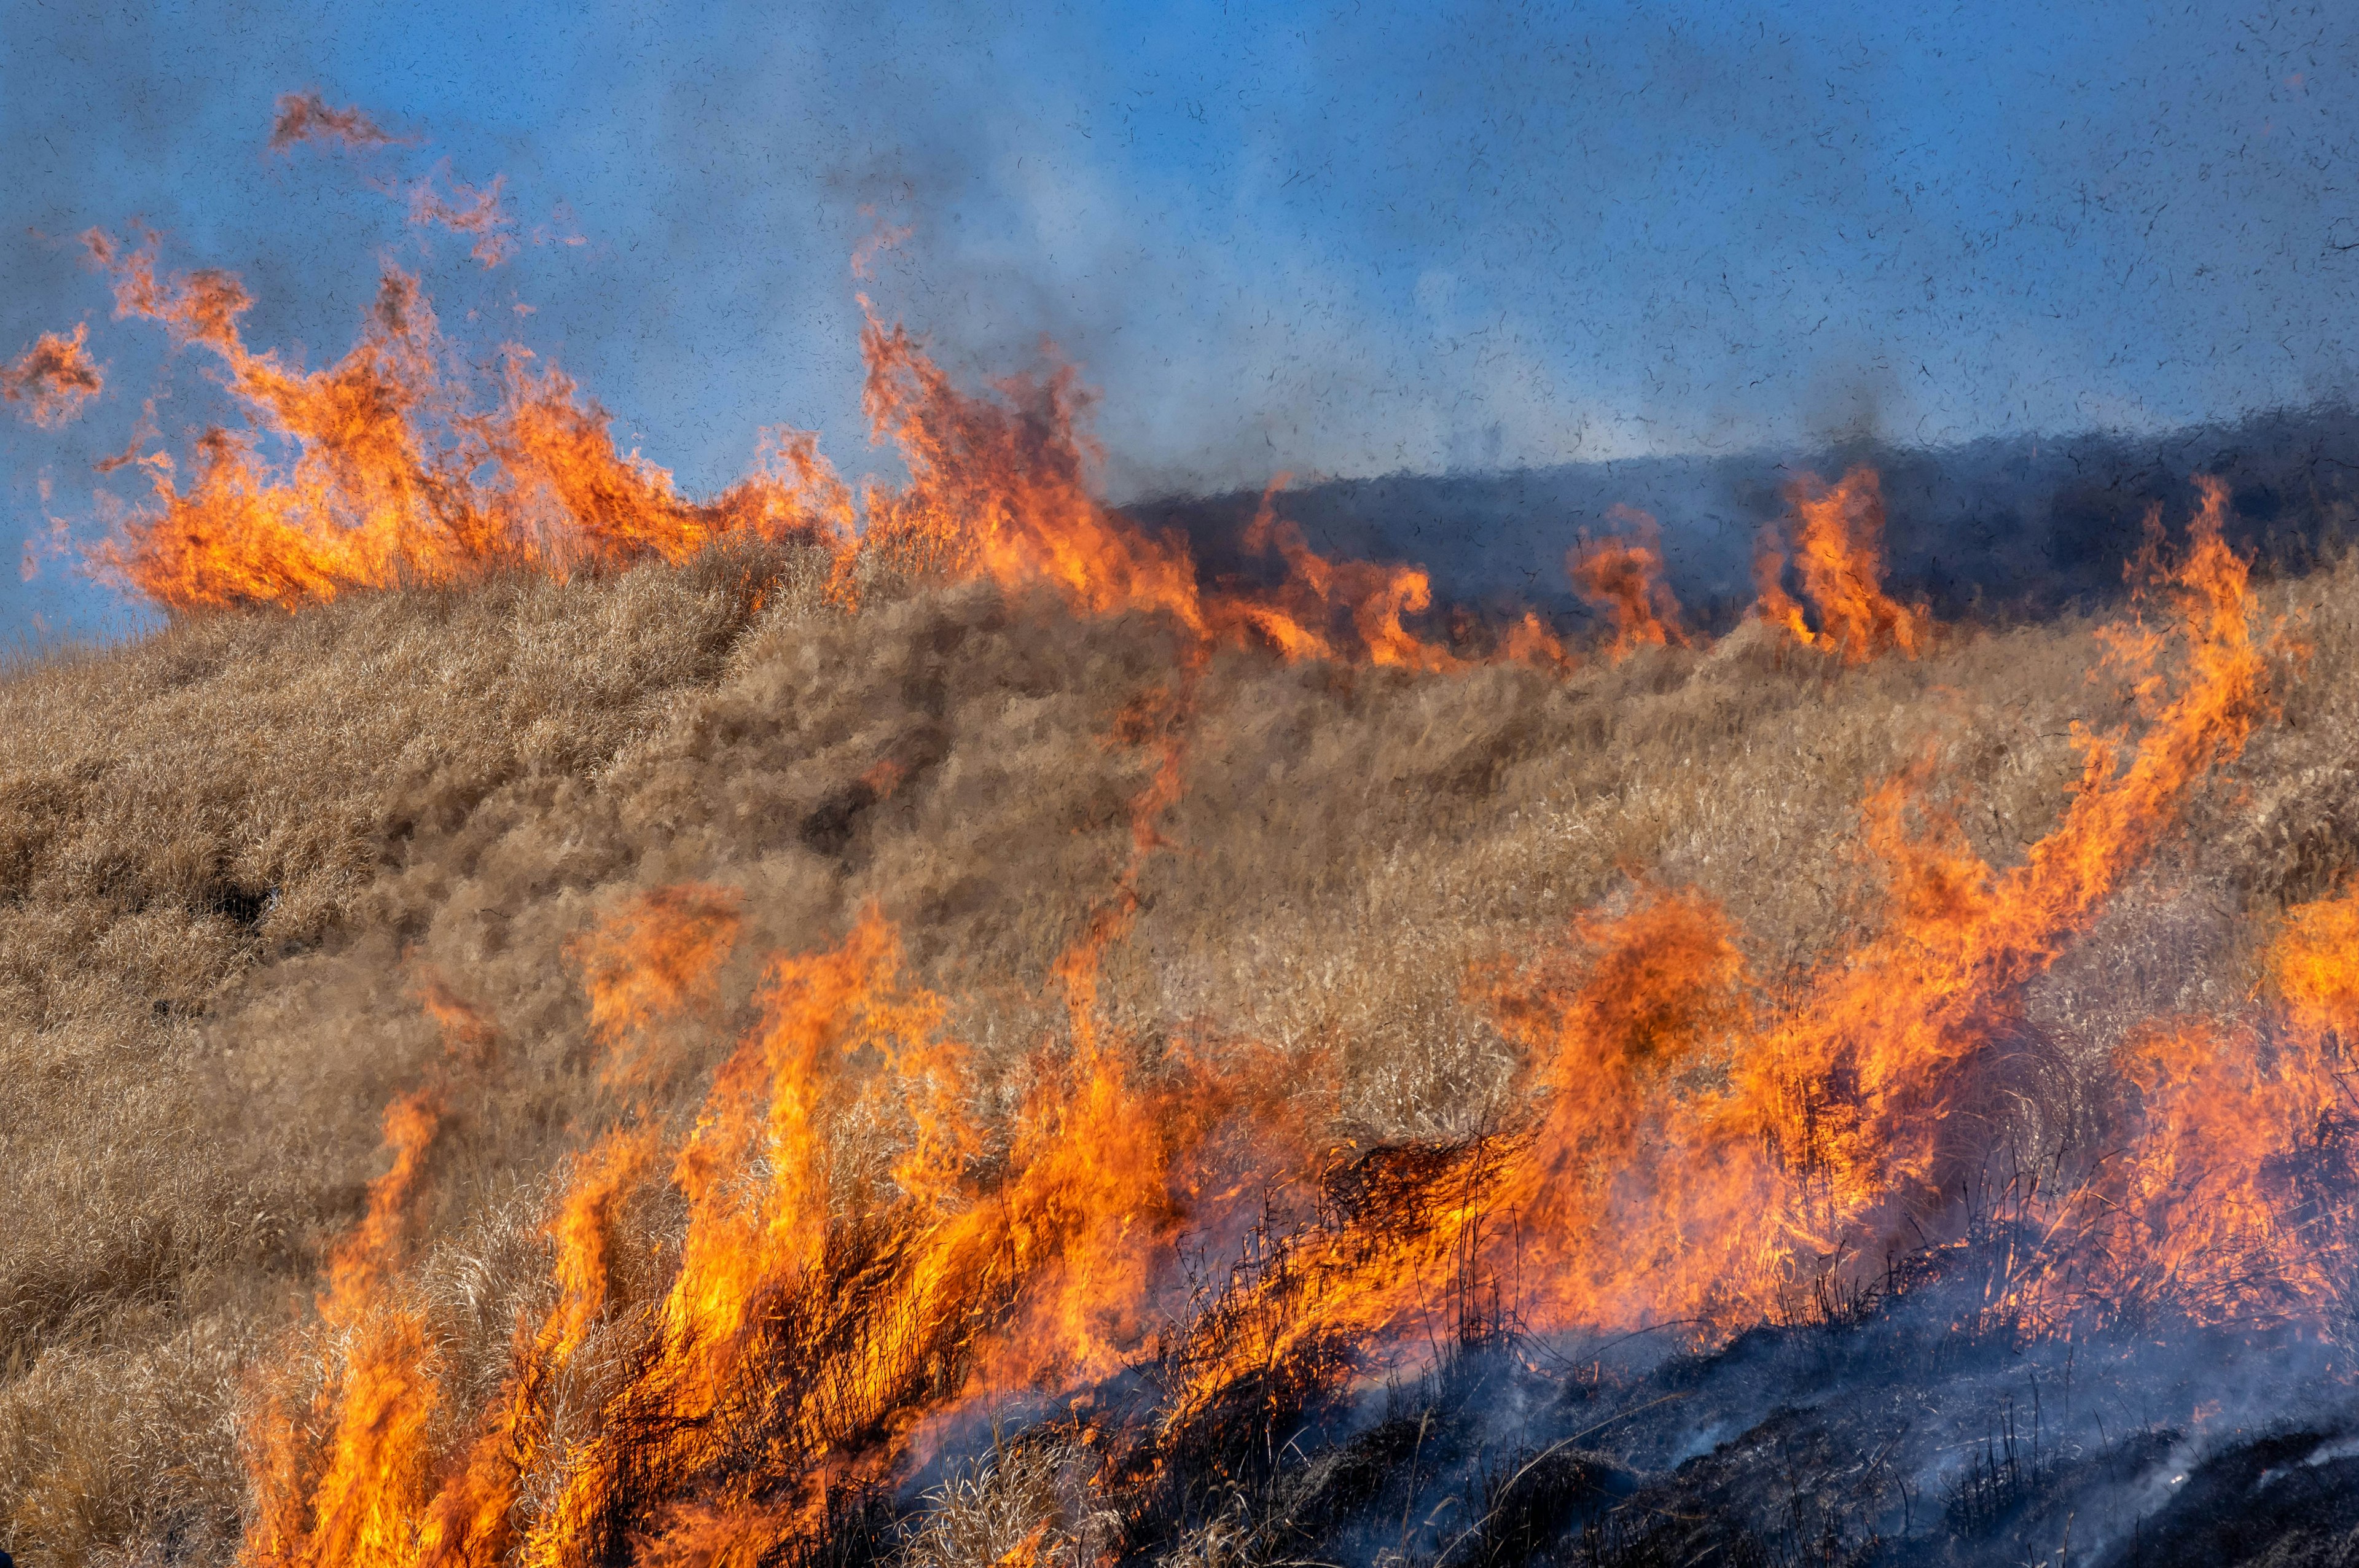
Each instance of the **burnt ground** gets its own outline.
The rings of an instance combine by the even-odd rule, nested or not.
[[[2325,1348],[2295,1336],[2120,1333],[2071,1343],[1951,1322],[1937,1300],[1918,1300],[1864,1322],[1756,1329],[1715,1354],[1653,1356],[1642,1340],[1596,1347],[1584,1367],[1577,1347],[1508,1337],[1456,1351],[1437,1372],[1385,1391],[1368,1423],[1277,1478],[1268,1501],[1287,1558],[1348,1564],[1398,1558],[1450,1568],[1515,1568],[1522,1563],[1657,1564],[2303,1563],[2359,1563],[2359,1407],[2346,1401]]]
[[[1161,1452],[1156,1482],[1130,1490],[1121,1558],[1292,1568],[1483,1568],[1838,1564],[1881,1568],[1975,1564],[2359,1564],[2359,1400],[2343,1351],[2299,1332],[2228,1333],[2159,1323],[2066,1339],[1975,1320],[1964,1303],[1932,1289],[1864,1309],[1847,1321],[1756,1328],[1711,1354],[1681,1353],[1647,1334],[1603,1344],[1542,1339],[1495,1328],[1450,1347],[1419,1372],[1374,1377],[1353,1399],[1288,1409],[1264,1388],[1241,1397],[1224,1451]],[[1151,1386],[1132,1386],[1135,1411],[1152,1402]]]

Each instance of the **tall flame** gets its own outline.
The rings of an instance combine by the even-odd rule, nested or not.
[[[268,603],[290,610],[359,588],[473,580],[500,570],[567,571],[657,558],[675,562],[727,541],[839,537],[850,528],[850,497],[803,436],[782,438],[773,461],[709,503],[681,500],[665,470],[615,451],[603,413],[579,402],[571,380],[511,352],[496,410],[474,413],[448,365],[437,322],[414,277],[388,266],[359,341],[333,367],[306,373],[245,345],[237,323],[253,300],[237,278],[217,271],[162,274],[153,235],[135,249],[95,231],[85,239],[92,256],[114,276],[117,315],[158,320],[177,342],[208,349],[223,362],[225,384],[255,419],[254,433],[212,430],[198,444],[193,475],[183,488],[165,454],[148,460],[157,506],[128,517],[92,554],[97,571],[174,611]],[[265,460],[264,438],[292,449],[283,467]]]
[[[1610,635],[1607,656],[1617,661],[1642,646],[1685,646],[1679,606],[1664,577],[1660,529],[1652,514],[1619,504],[1609,512],[1622,532],[1603,539],[1585,539],[1567,555],[1566,571],[1582,598],[1606,615]]]
[[[254,303],[240,279],[218,270],[165,273],[154,234],[131,245],[95,231],[84,237],[92,259],[113,276],[117,316],[159,322],[176,344],[212,351],[254,427],[201,437],[186,480],[165,452],[145,458],[156,503],[124,519],[91,553],[96,572],[174,611],[266,603],[291,610],[360,588],[472,580],[497,571],[607,569],[654,558],[676,564],[716,544],[802,538],[837,548],[836,597],[851,596],[858,562],[1050,591],[1084,615],[1137,612],[1167,618],[1199,653],[1225,645],[1266,645],[1288,658],[1345,659],[1435,672],[1464,662],[1410,624],[1433,608],[1430,579],[1420,568],[1324,558],[1277,512],[1274,482],[1245,538],[1248,550],[1278,558],[1284,578],[1267,589],[1205,584],[1184,538],[1149,532],[1096,498],[1097,451],[1085,428],[1090,401],[1071,364],[1000,383],[994,396],[962,393],[904,327],[866,316],[864,404],[875,440],[896,446],[910,475],[906,485],[868,482],[855,498],[803,432],[780,433],[758,470],[709,503],[683,499],[666,470],[614,449],[607,416],[560,371],[511,347],[490,409],[478,409],[416,278],[389,266],[357,342],[333,367],[308,373],[245,343],[239,322]],[[446,198],[429,183],[414,190],[413,216],[476,235],[478,259],[495,264],[510,241],[495,188]],[[1534,616],[1497,641],[1498,658],[1561,667],[1562,646]],[[346,135],[341,113],[302,99],[281,114],[289,139]]]
[[[1573,919],[1561,941],[1474,967],[1465,994],[1522,1054],[1523,1117],[1469,1142],[1333,1152],[1310,1133],[1249,1042],[1174,1043],[1149,1065],[1108,1019],[1105,956],[1128,936],[1185,774],[1187,729],[1214,654],[1235,647],[1440,675],[1491,656],[1562,669],[1572,661],[1542,620],[1439,638],[1423,569],[1323,557],[1267,488],[1242,541],[1262,581],[1209,580],[1181,535],[1150,531],[1099,498],[1088,395],[1068,363],[972,395],[864,300],[864,411],[908,478],[846,486],[804,434],[777,436],[757,472],[705,503],[614,441],[606,416],[560,370],[512,349],[487,386],[459,372],[416,278],[389,266],[356,343],[318,372],[245,343],[252,296],[226,272],[165,270],[156,237],[92,235],[117,309],[212,357],[250,426],[142,459],[155,494],[95,549],[97,569],[170,609],[310,605],[363,589],[681,561],[714,546],[798,539],[832,548],[842,598],[880,571],[979,581],[1085,616],[1150,617],[1177,641],[1170,681],[1123,714],[1114,738],[1151,764],[1131,807],[1131,859],[1050,971],[1063,1011],[1012,1079],[994,1077],[949,1028],[949,1002],[909,979],[896,929],[869,906],[833,946],[762,961],[752,1014],[684,1127],[663,1110],[690,1028],[712,1030],[747,921],[736,891],[685,882],[629,900],[571,946],[614,1119],[583,1132],[542,1222],[548,1276],[513,1325],[505,1375],[488,1397],[457,1379],[407,1247],[441,1117],[490,1027],[442,989],[421,991],[450,1050],[385,1116],[386,1167],[328,1260],[311,1335],[313,1381],[266,1379],[246,1437],[255,1504],[244,1554],[257,1568],[602,1568],[612,1562],[756,1566],[817,1552],[853,1501],[898,1481],[982,1405],[1143,1390],[1141,1407],[1087,1418],[1109,1451],[1103,1480],[1143,1487],[1244,1399],[1338,1387],[1491,1316],[1541,1333],[1683,1325],[1705,1342],[1854,1289],[1861,1260],[1912,1249],[1949,1260],[1979,1221],[1955,1195],[1993,1151],[1973,1116],[2034,985],[2173,828],[2191,791],[2245,745],[2268,700],[2245,568],[2222,540],[2226,492],[2210,480],[2176,563],[2142,556],[2169,620],[2113,633],[2140,700],[2141,729],[2081,737],[2082,774],[2053,830],[2004,869],[1974,853],[1938,787],[1937,753],[1869,792],[1862,838],[1883,896],[1868,935],[1807,975],[1756,976],[1730,916],[1695,891],[1644,884]],[[1981,1307],[2038,1328],[2093,1311],[2320,1322],[2339,1307],[2353,1262],[2346,1042],[2359,1026],[2359,892],[2289,910],[2265,958],[2273,1000],[2250,1020],[2157,1019],[2123,1045],[2109,1151],[2020,1199],[2034,1226],[1987,1281]],[[1756,560],[1760,618],[1847,664],[1926,647],[1930,614],[1884,591],[1880,481],[1863,469],[1793,486],[1796,595],[1774,540]],[[1606,656],[1688,643],[1653,517],[1624,509],[1566,559],[1573,587],[1607,622]],[[62,416],[100,386],[79,330],[5,372],[0,392]],[[497,185],[417,191],[419,218],[476,235],[488,265],[509,241]],[[309,95],[284,100],[275,145],[388,142],[366,117]],[[1180,1243],[1255,1244],[1222,1289],[1195,1291]]]
[[[408,1562],[408,1544],[430,1481],[428,1430],[439,1406],[435,1351],[423,1314],[403,1295],[399,1273],[408,1217],[451,1088],[451,1073],[471,1067],[492,1044],[489,1029],[473,1011],[431,984],[421,999],[442,1027],[448,1048],[443,1065],[426,1086],[396,1098],[385,1114],[385,1142],[390,1167],[368,1184],[364,1216],[329,1253],[326,1289],[317,1303],[321,1324],[332,1339],[337,1375],[321,1390],[308,1422],[295,1414],[290,1392],[269,1393],[250,1454],[259,1499],[245,1547],[252,1561],[278,1563],[389,1565]],[[307,1442],[306,1433],[324,1418],[325,1437]]]
[[[1803,595],[1817,612],[1819,627],[1813,632],[1802,609],[1783,587],[1784,558],[1774,532],[1765,533],[1756,564],[1758,617],[1788,633],[1798,643],[1837,651],[1846,663],[1857,664],[1893,649],[1914,657],[1931,631],[1930,611],[1895,601],[1882,589],[1882,541],[1886,520],[1879,476],[1872,468],[1851,469],[1832,488],[1806,473],[1789,486],[1787,496],[1798,517],[1796,565]]]
[[[1288,570],[1282,584],[1268,592],[1204,587],[1184,538],[1148,533],[1096,499],[1090,480],[1099,451],[1082,431],[1088,401],[1071,365],[1058,363],[1046,375],[1004,381],[999,401],[962,395],[903,326],[886,327],[871,312],[862,340],[868,370],[864,398],[875,439],[896,444],[912,477],[902,490],[869,489],[866,545],[892,559],[1016,589],[1047,588],[1079,612],[1094,616],[1133,611],[1168,616],[1200,649],[1236,643],[1262,643],[1288,658],[1360,657],[1374,664],[1443,671],[1460,661],[1403,626],[1403,618],[1430,609],[1430,580],[1421,568],[1327,560],[1310,548],[1298,526],[1277,517],[1276,495],[1288,481],[1281,475],[1267,490],[1244,542],[1253,553],[1277,552]]]
[[[1971,1089],[1981,1053],[1998,1037],[2023,986],[2047,968],[2174,822],[2182,799],[2209,769],[2241,750],[2263,703],[2263,657],[2251,628],[2245,569],[2219,535],[2224,492],[2207,484],[2185,557],[2162,586],[2174,599],[2185,674],[2124,763],[2125,741],[2086,739],[2083,779],[2060,824],[2014,869],[2000,873],[1972,855],[1925,803],[1918,773],[1886,783],[1867,802],[1869,842],[1890,879],[1883,931],[1801,985],[1773,992],[1749,977],[1719,912],[1690,896],[1646,892],[1622,914],[1582,918],[1564,956],[1479,977],[1505,1033],[1527,1046],[1538,1082],[1554,1091],[1537,1127],[1501,1144],[1462,1152],[1421,1183],[1414,1226],[1321,1232],[1270,1274],[1265,1289],[1288,1307],[1202,1357],[1187,1398],[1201,1402],[1240,1372],[1333,1335],[1359,1337],[1436,1333],[1433,1281],[1453,1271],[1522,1281],[1524,1320],[1537,1327],[1634,1328],[1670,1320],[1731,1328],[1791,1309],[1851,1258],[1879,1258],[1951,1224],[1953,1180],[1973,1151],[1949,1137],[1951,1100]],[[2048,1280],[2029,1279],[2009,1308],[2036,1316]],[[1911,811],[1930,817],[1934,832],[1909,833]]]

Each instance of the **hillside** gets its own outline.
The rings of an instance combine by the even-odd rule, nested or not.
[[[1123,1227],[1136,1311],[1054,1348],[1024,1302],[1109,1292],[1049,1270],[1009,1298],[1037,1351],[965,1356],[911,1417],[1006,1372],[993,1428],[1056,1415],[1027,1390],[1120,1385],[1203,1325],[1229,1268],[1368,1213],[1333,1184],[1389,1148],[1451,1161],[1554,1114],[1549,1053],[1585,1027],[1581,977],[1669,895],[1722,911],[1758,1019],[1875,955],[1909,871],[1872,804],[1907,777],[1935,843],[2006,873],[2069,820],[2087,733],[2140,738],[2165,721],[2089,619],[1939,630],[1920,655],[1851,663],[1748,625],[1718,643],[1588,656],[1569,675],[1513,665],[1420,670],[1229,644],[1199,654],[1166,613],[1094,613],[1045,589],[874,573],[851,608],[824,545],[712,547],[680,565],[352,593],[301,610],[186,614],[145,641],[17,667],[0,688],[0,1041],[7,1054],[0,1256],[0,1522],[23,1563],[257,1561],[494,1560],[517,1546],[417,1530],[504,1400],[550,1400],[541,1464],[590,1453],[658,1351],[636,1344],[707,1219],[783,1179],[788,1105],[816,1143],[808,1270],[886,1281],[875,1226],[919,1192],[928,1149],[950,1214],[1024,1190],[1026,1134],[1060,1080],[1130,1084],[1134,1119],[1207,1141]],[[2010,1065],[1974,1102],[1979,1157],[2068,1164],[2124,1138],[2125,1054],[2158,1020],[2233,1028],[2276,995],[2264,956],[2290,908],[2333,896],[2359,843],[2353,656],[2359,652],[2359,576],[2332,566],[2262,586],[2249,608],[2267,696],[2242,745],[2216,745],[2118,869],[1976,1015]],[[1408,1507],[1381,1465],[1349,1508],[1306,1486],[1394,1428],[1331,1412],[1343,1460],[1316,1446],[1251,1480],[1229,1458],[1158,1459],[1242,1487],[1090,1513],[1036,1444],[971,1472],[972,1428],[891,1422],[838,1435],[838,1487],[923,1526],[923,1488],[964,1475],[917,1535],[782,1516],[797,1478],[647,1437],[704,1512],[669,1512],[655,1478],[609,1549],[752,1563],[688,1538],[750,1507],[776,1539],[819,1528],[831,1553],[982,1563],[1068,1541],[1187,1561],[1277,1561],[1268,1513]],[[745,1115],[753,1164],[701,1177],[647,1149],[607,1194],[600,1281],[548,1386],[513,1382],[536,1324],[582,1298],[551,1262],[618,1128],[664,1141]],[[1586,1315],[1608,1336],[1683,1316],[1668,1349],[1712,1350],[1750,1324],[1881,1322],[1838,1257],[1785,1273],[1781,1308],[1738,1288],[1684,1314],[1609,1292]],[[1747,1425],[1630,1423],[1614,1467],[1563,1482],[1552,1526]],[[1400,1312],[1311,1340],[1394,1391],[1497,1340],[1440,1359]],[[362,1445],[393,1516],[337,1515],[325,1487],[358,1485],[353,1382],[397,1320],[406,1382]],[[2158,1285],[2144,1309],[2200,1324],[2321,1322],[2299,1282],[2196,1300]],[[1473,1260],[1460,1282],[1596,1379],[1578,1323]],[[501,1515],[528,1545],[575,1494],[530,1466]],[[848,1052],[837,1085],[795,1102],[785,1040]],[[1633,1039],[1701,1029],[1739,1054],[1756,1024],[1676,1006]],[[2212,1393],[2175,1372],[2144,1430],[2187,1429]],[[1856,1550],[1907,1489],[1828,1527]],[[825,1349],[766,1340],[788,1389]],[[1108,1413],[1060,1438],[1120,1453],[1124,1422]],[[938,1149],[920,1108],[947,1093],[959,1133]],[[1401,1538],[1430,1556],[1458,1530],[1402,1519]],[[1471,1447],[1443,1487],[1501,1485]],[[1722,1093],[1701,1057],[1675,1095]],[[967,1044],[952,1079],[920,1042]],[[1217,1218],[1223,1179],[1262,1195]],[[2167,687],[2204,678],[2162,648]],[[837,983],[848,1022],[810,1022]],[[1353,1357],[1392,1344],[1393,1381]],[[1146,1497],[1109,1470],[1089,1496]],[[1288,1193],[1323,1181],[1324,1221]]]
[[[2008,478],[2049,528],[1990,519],[1988,600],[1908,570],[1962,513],[1922,505],[1937,460],[1780,477],[1741,575],[1682,603],[1679,524],[1616,504],[1560,558],[1578,621],[1438,580],[1398,540],[1362,555],[1307,530],[1285,488],[1177,517],[1108,506],[1071,366],[962,390],[902,325],[865,317],[864,408],[904,477],[849,484],[791,429],[719,494],[687,496],[551,363],[458,353],[412,277],[389,263],[353,348],[321,369],[245,338],[245,286],[218,268],[173,273],[148,232],[82,239],[117,308],[202,362],[238,418],[121,462],[146,489],[79,542],[82,568],[162,612],[153,635],[20,664],[0,686],[0,1543],[31,1567],[234,1562],[255,1568],[991,1568],[1148,1562],[1189,1568],[2084,1561],[2346,1562],[2359,1530],[2359,1128],[2344,1042],[2358,1036],[2358,578],[2323,415],[2219,471],[2125,468],[2101,499]]]

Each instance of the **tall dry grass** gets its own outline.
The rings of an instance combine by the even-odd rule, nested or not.
[[[308,1314],[321,1258],[380,1167],[379,1113],[443,1051],[419,995],[434,987],[480,1013],[493,1037],[433,1148],[419,1217],[420,1279],[454,1364],[494,1379],[516,1307],[545,1275],[533,1230],[555,1170],[610,1102],[595,1074],[572,941],[634,892],[692,878],[742,892],[749,928],[709,1014],[685,1027],[669,1093],[692,1108],[705,1066],[748,1018],[759,955],[828,944],[872,900],[903,930],[918,980],[947,995],[996,1093],[1019,1093],[1027,1047],[1055,1025],[1047,971],[1130,857],[1129,805],[1152,760],[1114,739],[1125,713],[1174,694],[1172,647],[1147,621],[1085,622],[986,589],[872,585],[857,614],[828,604],[823,558],[789,553],[581,580],[357,596],[312,612],[188,619],[125,646],[34,663],[0,683],[0,1541],[31,1567],[228,1559],[241,1528],[244,1379]],[[1981,853],[2004,865],[2054,822],[2079,766],[2070,730],[2134,719],[2087,622],[1948,633],[1929,656],[1849,668],[1741,633],[1705,651],[1654,650],[1561,680],[1518,668],[1432,676],[1222,654],[1190,687],[1181,798],[1103,989],[1113,1020],[1144,1054],[1247,1041],[1332,1063],[1319,1113],[1346,1140],[1454,1133],[1497,1116],[1513,1089],[1512,1051],[1461,991],[1470,964],[1533,946],[1640,879],[1698,887],[1730,910],[1761,973],[1806,968],[1855,935],[1875,889],[1857,849],[1860,798],[1871,781],[1926,762]],[[2359,654],[2359,568],[2341,567],[2269,589],[2300,643],[2274,670],[2280,715],[2197,799],[2185,830],[2036,992],[2031,1011],[2066,1100],[2137,1018],[2226,1007],[2244,995],[2250,917],[2332,884],[2359,849],[2359,697],[2340,676]],[[913,1558],[951,1563],[1058,1512],[1054,1467],[1013,1454],[1022,1508],[973,1477]]]

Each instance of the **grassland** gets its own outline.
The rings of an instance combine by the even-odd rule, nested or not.
[[[29,1566],[229,1560],[248,1503],[239,1449],[255,1377],[312,1312],[323,1259],[381,1169],[380,1115],[445,1049],[420,994],[437,986],[482,1015],[494,1041],[432,1148],[414,1235],[448,1355],[480,1383],[495,1381],[516,1308],[545,1272],[538,1230],[562,1162],[613,1104],[595,1068],[574,944],[634,893],[691,879],[741,892],[748,933],[667,1082],[671,1112],[692,1113],[710,1066],[753,1016],[760,954],[826,946],[871,903],[900,928],[917,980],[942,993],[999,1101],[1018,1098],[1035,1045],[1062,1027],[1049,972],[1131,857],[1130,806],[1155,759],[1117,737],[1174,679],[1169,630],[1142,616],[1092,620],[985,586],[873,585],[856,613],[828,603],[824,556],[788,551],[581,579],[353,594],[317,610],[187,616],[138,641],[21,664],[0,685],[0,1541]],[[1848,666],[1745,629],[1706,649],[1651,649],[1560,676],[1513,666],[1430,676],[1223,652],[1194,681],[1176,804],[1143,873],[1139,915],[1105,963],[1108,1020],[1147,1067],[1171,1048],[1266,1048],[1305,1062],[1302,1109],[1345,1143],[1455,1136],[1514,1115],[1517,1054],[1464,989],[1471,965],[1533,950],[1641,881],[1699,889],[1729,911],[1756,974],[1794,975],[1839,956],[1868,918],[1878,883],[1859,849],[1861,797],[1876,780],[1923,764],[1980,854],[2004,867],[2058,819],[2081,766],[2072,730],[2135,726],[2136,698],[2105,665],[2095,617],[1946,632],[1926,655]],[[2250,994],[2256,937],[2282,905],[2332,891],[2359,849],[2359,567],[2266,584],[2263,611],[2288,625],[2270,667],[2276,712],[2236,762],[2206,780],[2172,842],[2032,992],[2027,1015],[2066,1094],[2100,1085],[2126,1028],[2154,1015],[2232,1011]],[[919,1556],[962,1560],[939,1530]]]

